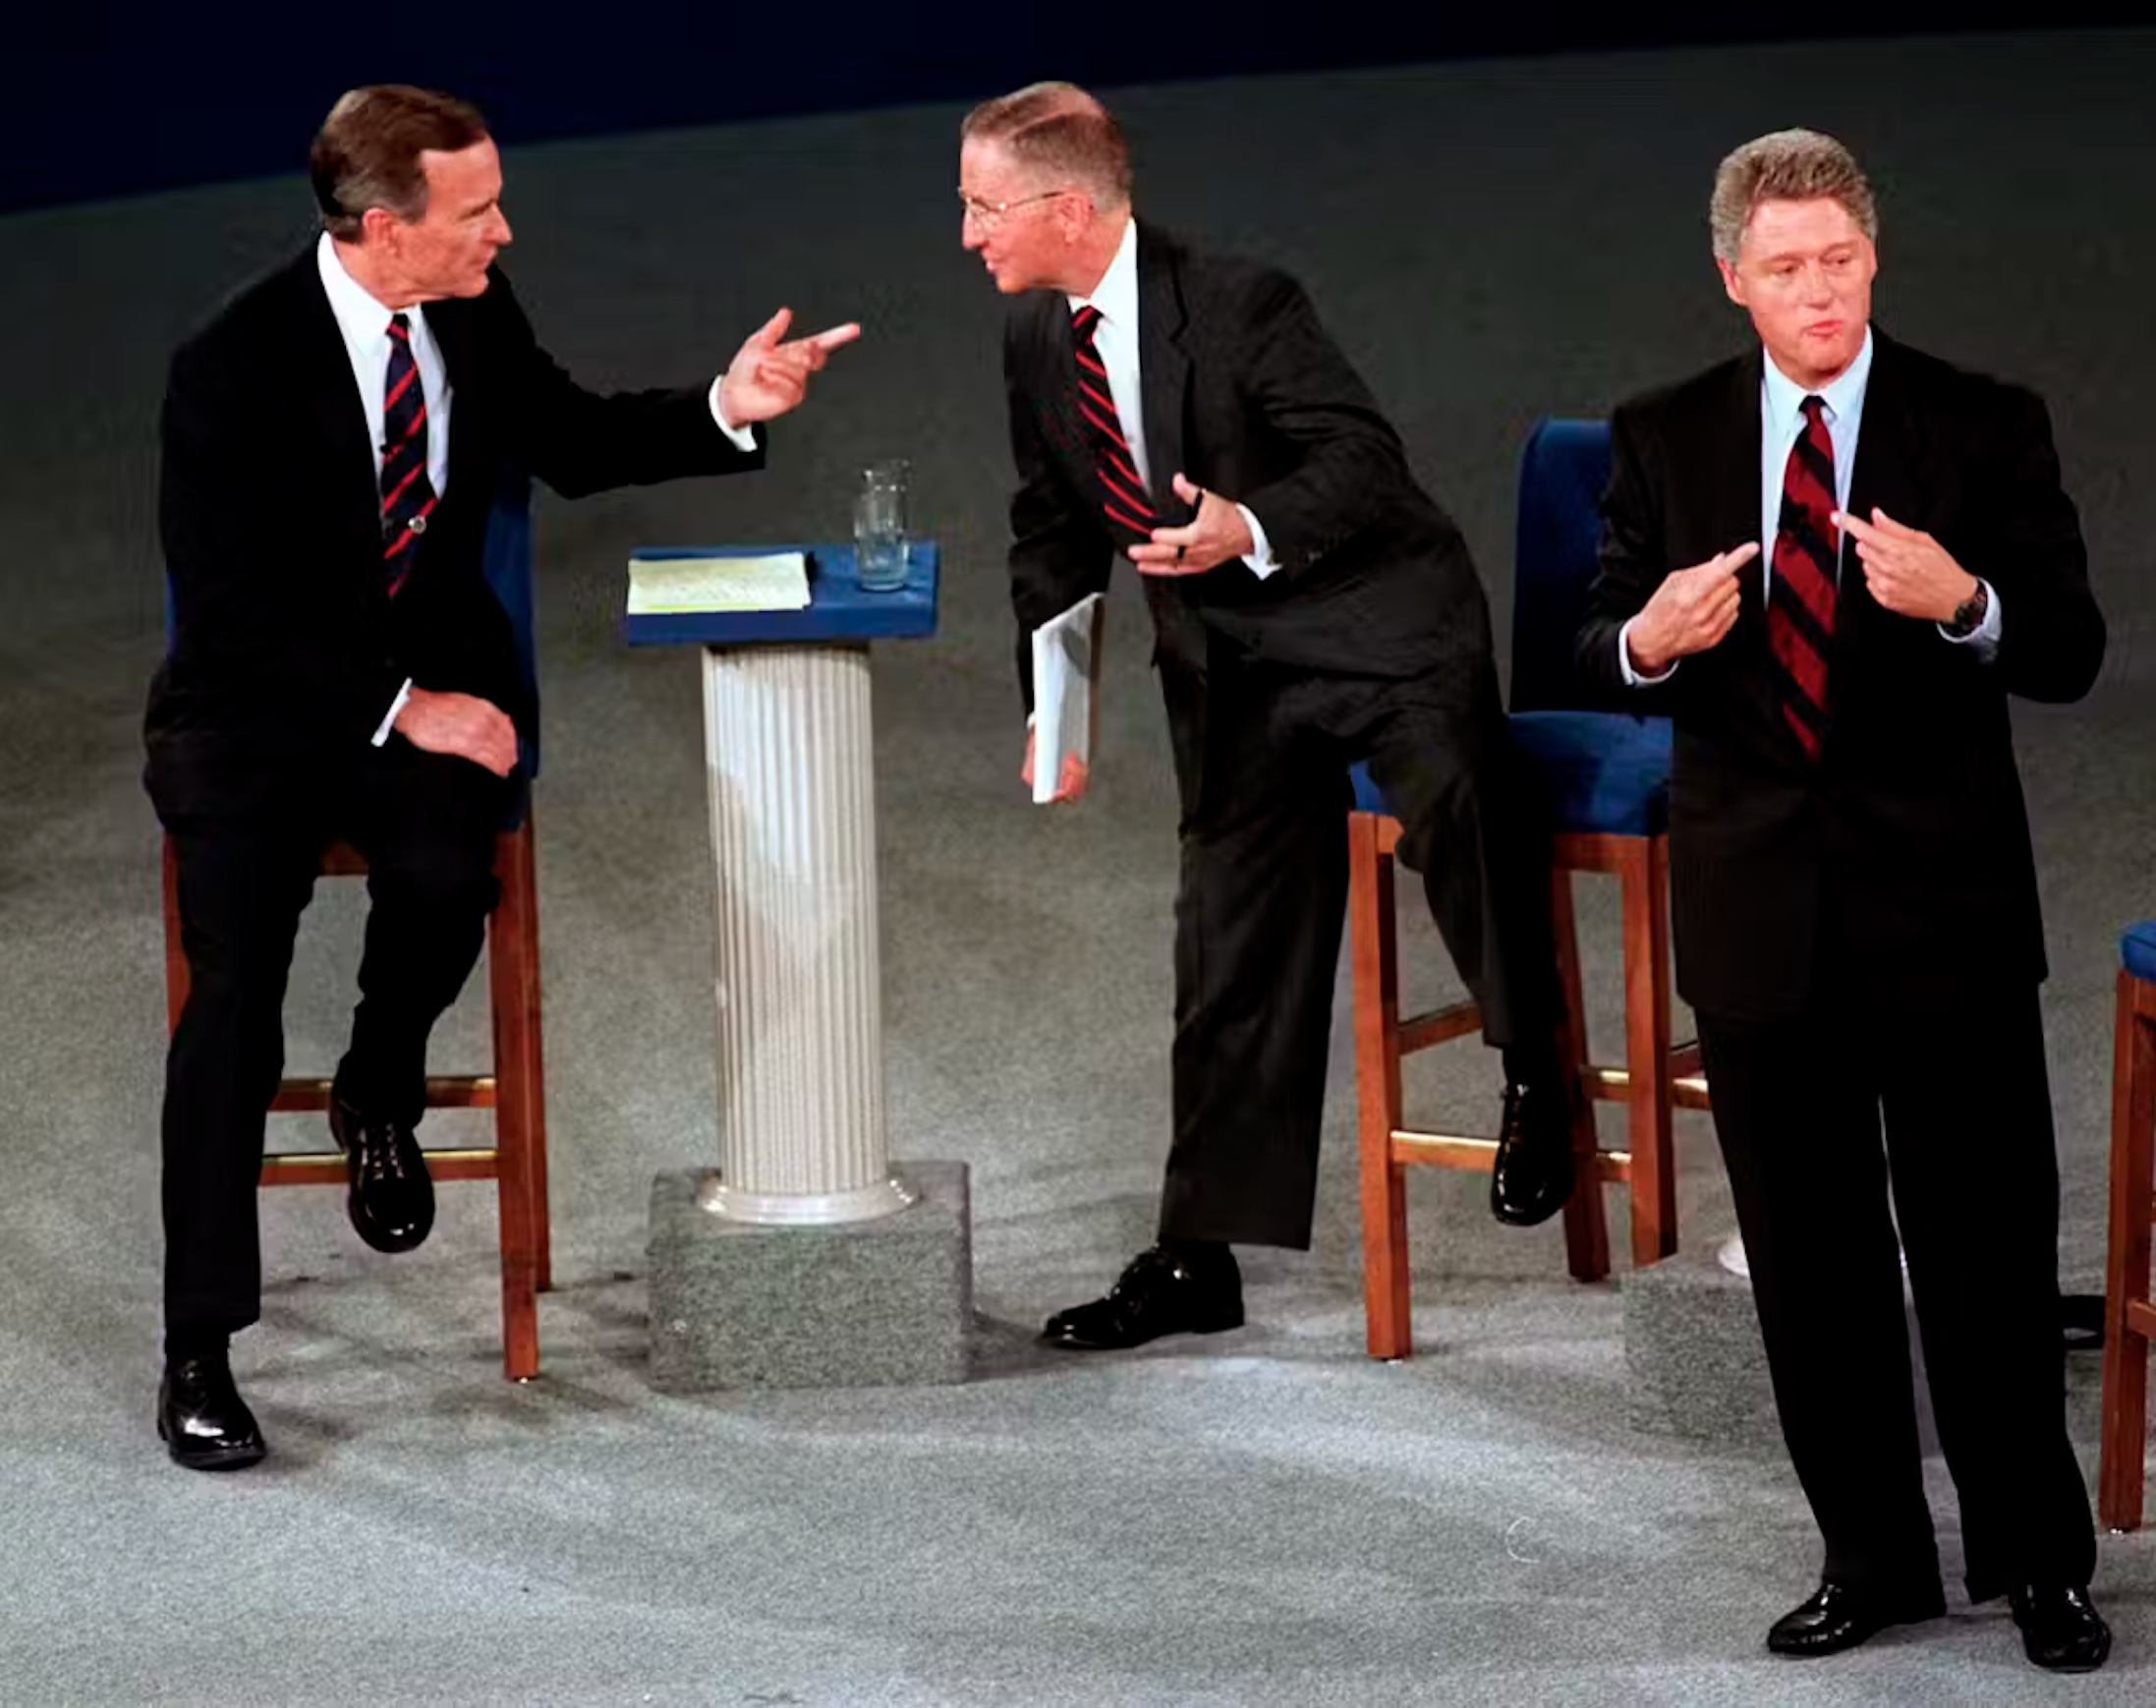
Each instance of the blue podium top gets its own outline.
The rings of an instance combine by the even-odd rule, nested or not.
[[[630,645],[698,645],[712,647],[782,643],[849,642],[929,636],[936,632],[938,551],[935,541],[910,541],[904,588],[887,592],[864,592],[858,584],[854,546],[848,543],[642,547],[632,555],[649,560],[721,556],[756,556],[797,550],[807,555],[812,603],[805,609],[748,612],[707,612],[624,616],[623,633]]]

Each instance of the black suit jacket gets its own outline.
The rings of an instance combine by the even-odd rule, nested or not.
[[[152,775],[185,794],[269,783],[290,765],[368,742],[403,682],[483,696],[528,727],[531,714],[507,617],[482,577],[482,549],[488,511],[511,471],[530,473],[565,494],[761,465],[717,430],[703,387],[605,396],[580,388],[542,349],[499,269],[480,298],[429,302],[425,311],[452,390],[447,481],[406,588],[390,600],[382,565],[376,478],[349,358],[310,248],[239,296],[174,354],[163,412],[160,524],[171,597],[171,648],[151,686],[146,725]]]
[[[1180,521],[1189,515],[1170,485],[1175,473],[1251,509],[1263,525],[1281,568],[1262,582],[1238,559],[1196,577],[1144,577],[1163,665],[1204,670],[1206,630],[1220,631],[1257,657],[1323,670],[1394,677],[1448,671],[1467,689],[1491,663],[1487,602],[1457,527],[1414,483],[1394,432],[1292,278],[1249,261],[1201,255],[1141,222],[1138,253],[1140,370],[1149,472],[1157,514]],[[1005,371],[1018,488],[1013,500],[1010,568],[1024,677],[1029,631],[1107,584],[1116,546],[1102,517],[1091,451],[1075,408],[1075,369],[1067,302],[1059,292],[1038,292],[1014,307],[1005,329]]]
[[[1852,546],[1844,549],[1829,683],[1831,725],[1819,763],[1808,763],[1779,714],[1768,649],[1761,564],[1744,567],[1739,620],[1718,648],[1682,660],[1671,682],[1648,691],[1621,687],[1617,635],[1666,576],[1759,535],[1762,355],[1758,351],[1617,410],[1598,576],[1579,640],[1580,669],[1632,711],[1666,711],[1675,721],[1670,856],[1678,988],[1694,1006],[1730,1020],[1787,1018],[1810,1000],[1822,940],[1882,1000],[1948,1000],[1987,985],[2042,979],[2046,965],[2031,847],[2011,735],[2007,696],[2071,702],[2088,691],[2102,660],[2105,626],[2090,593],[2075,510],[2063,490],[2047,412],[2033,393],[1950,367],[1876,333],[1848,503],[1932,533],[1965,570],[1990,582],[2002,601],[2002,639],[1990,662],[1942,637],[1934,623],[1891,614],[1871,598]]]

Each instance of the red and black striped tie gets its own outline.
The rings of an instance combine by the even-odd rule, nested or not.
[[[1104,514],[1112,536],[1131,538],[1126,544],[1150,541],[1153,529],[1160,524],[1119,423],[1106,372],[1095,346],[1095,332],[1102,316],[1098,308],[1088,305],[1073,312],[1072,324],[1076,370],[1076,403],[1095,456]]]
[[[411,573],[419,543],[437,501],[428,473],[428,440],[425,395],[410,342],[410,327],[406,313],[396,313],[387,327],[390,343],[385,384],[383,446],[380,474],[380,517],[389,596],[396,597]]]
[[[1777,664],[1783,715],[1809,760],[1818,760],[1827,728],[1829,664],[1836,620],[1839,536],[1831,517],[1836,506],[1834,451],[1819,396],[1803,399],[1804,428],[1793,444],[1786,468],[1779,527],[1774,543],[1768,613],[1768,643]]]

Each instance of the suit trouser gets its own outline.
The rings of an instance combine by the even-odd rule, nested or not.
[[[1958,1495],[1969,1597],[1981,1602],[2018,1583],[2085,1585],[2095,1563],[2088,1495],[2066,1432],[2057,1274],[2059,1187],[2037,990],[2028,984],[1867,1013],[1853,978],[1831,1003],[1795,1020],[1746,1025],[1702,1012],[1697,1017],[1717,1129],[1731,1183],[1784,1434],[1824,1539],[1826,1578],[1898,1590],[1936,1584],[1939,1566],[1923,1486],[1897,1230],[1906,1259],[1940,1443]]]
[[[336,1072],[337,1094],[371,1117],[416,1125],[423,1111],[426,1037],[476,963],[498,888],[491,872],[493,840],[511,798],[510,785],[468,761],[422,752],[398,737],[332,770],[294,769],[271,788],[227,786],[152,761],[149,786],[177,851],[182,940],[190,965],[190,995],[170,1044],[162,1120],[162,1203],[166,1241],[166,1327],[169,1340],[235,1333],[259,1315],[260,1269],[256,1199],[268,1110],[284,1068],[282,1005],[298,926],[328,843],[348,838],[368,861],[369,905],[351,1044]]]
[[[1548,1049],[1560,1012],[1547,891],[1548,857],[1533,813],[1523,810],[1494,674],[1486,665],[1474,680],[1356,678],[1251,660],[1215,637],[1203,674],[1165,659],[1161,664],[1183,806],[1175,939],[1176,1012],[1171,1061],[1173,1129],[1161,1216],[1161,1236],[1307,1248],[1310,1241],[1333,1001],[1347,884],[1348,767],[1363,760],[1403,825],[1400,859],[1423,874],[1429,904],[1460,975],[1483,1007],[1485,1036],[1493,1045]]]

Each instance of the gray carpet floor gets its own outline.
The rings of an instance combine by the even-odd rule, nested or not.
[[[1801,1496],[1778,1451],[1628,1433],[1620,1285],[1570,1284],[1556,1229],[1501,1230],[1468,1175],[1414,1180],[1418,1357],[1390,1367],[1363,1358],[1343,983],[1315,1250],[1250,1255],[1248,1330],[1119,1358],[1053,1359],[1028,1344],[1042,1315],[1094,1291],[1149,1233],[1165,1132],[1172,809],[1164,731],[1133,589],[1114,598],[1097,791],[1069,814],[1025,805],[1000,557],[1007,471],[993,293],[955,241],[953,110],[940,107],[512,150],[513,271],[545,341],[585,378],[629,385],[709,374],[775,305],[866,324],[758,477],[542,505],[538,547],[548,767],[539,796],[558,1289],[543,1305],[544,1379],[522,1389],[499,1379],[490,1194],[452,1186],[429,1245],[394,1261],[359,1247],[331,1191],[265,1196],[266,1318],[235,1351],[275,1452],[257,1471],[218,1480],[170,1468],[148,1428],[157,1368],[156,1124],[162,1030],[155,824],[138,785],[141,692],[161,647],[153,427],[166,352],[229,288],[306,239],[307,199],[296,178],[0,219],[0,511],[7,533],[0,675],[0,1701],[1052,1704],[2146,1702],[2156,1680],[2156,1540],[2106,1538],[2096,1589],[2120,1639],[2109,1671],[2075,1682],[2035,1676],[2000,1608],[1969,1611],[1809,1667],[1769,1661],[1764,1625],[1811,1586],[1818,1553]],[[2156,32],[1706,51],[1403,69],[1124,91],[1150,214],[1296,269],[1398,424],[1425,482],[1464,522],[1504,625],[1516,449],[1538,414],[1587,414],[1735,348],[1745,332],[1710,271],[1702,206],[1720,153],[1759,130],[1803,121],[1850,140],[1882,192],[1881,319],[1911,343],[2028,381],[2048,396],[2114,636],[2102,681],[2083,706],[2016,711],[2050,925],[2049,1031],[2066,1187],[2062,1262],[2070,1285],[2101,1284],[2111,982],[2119,927],[2156,912],[2156,606],[2152,419]],[[894,1150],[972,1165],[981,1339],[976,1381],[956,1389],[657,1397],[645,1383],[644,1212],[653,1173],[715,1158],[709,914],[696,659],[624,648],[616,627],[632,546],[835,536],[859,466],[894,452],[913,458],[921,518],[946,552],[941,633],[878,656],[879,781]],[[325,883],[305,937],[288,1015],[292,1063],[327,1070],[351,1004],[360,899]],[[1487,1051],[1465,1043],[1413,1064],[1415,1113],[1486,1125],[1499,1082]],[[1710,1131],[1683,1118],[1681,1207],[1688,1249],[1731,1225]],[[1583,886],[1596,1025],[1617,1024],[1614,898]],[[1433,996],[1452,978],[1426,921],[1408,925],[1412,987]],[[439,1065],[481,1058],[483,1004],[468,999],[443,1029]],[[2076,1364],[2071,1414],[2093,1468],[2093,1367]],[[1950,1571],[1959,1563],[1951,1488],[1930,1465]],[[318,1146],[312,1126],[279,1120],[274,1144]]]

